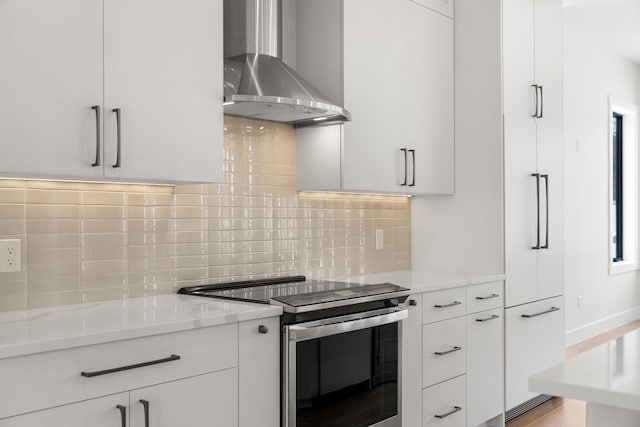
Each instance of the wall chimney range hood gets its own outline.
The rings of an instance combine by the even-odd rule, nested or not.
[[[351,119],[350,112],[326,100],[322,94],[281,60],[282,35],[281,26],[281,0],[224,0],[224,49],[225,53],[224,70],[224,114],[248,117],[257,119],[288,123],[297,127],[329,123],[340,123]]]

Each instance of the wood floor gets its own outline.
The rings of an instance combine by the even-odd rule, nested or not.
[[[571,399],[561,398],[554,398],[549,401],[511,421],[506,424],[507,427],[586,427],[586,407],[585,402]],[[633,330],[640,328],[640,321],[636,321],[615,329],[608,332],[572,346],[566,349],[566,357],[570,358],[574,356],[622,335]]]

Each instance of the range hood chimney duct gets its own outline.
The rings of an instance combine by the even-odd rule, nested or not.
[[[225,68],[224,72],[225,114],[289,123],[298,126],[343,122],[350,120],[350,112],[326,100],[322,94],[282,61],[282,27],[281,23],[282,7],[282,0],[224,0],[224,42]]]

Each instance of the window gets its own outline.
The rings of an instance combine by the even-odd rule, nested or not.
[[[610,259],[609,270],[610,274],[620,273],[637,269],[637,251],[638,233],[637,218],[638,166],[637,107],[610,97],[609,108],[610,133],[609,138],[609,231]]]

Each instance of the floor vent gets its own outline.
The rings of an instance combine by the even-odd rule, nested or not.
[[[542,394],[519,405],[505,412],[505,423],[523,414],[547,401],[551,399],[553,396],[546,395]]]

